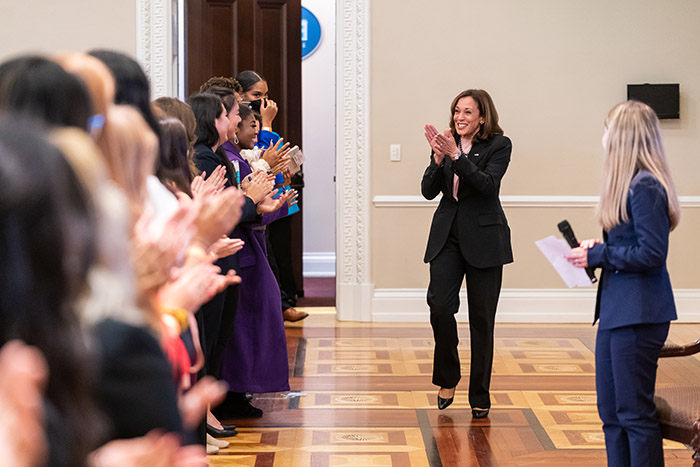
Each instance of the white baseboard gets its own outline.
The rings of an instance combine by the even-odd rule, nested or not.
[[[336,273],[336,257],[335,252],[316,252],[306,253],[303,253],[303,277],[335,277]]]
[[[586,289],[502,289],[496,318],[497,322],[524,323],[592,323],[595,304],[596,291],[592,288]],[[372,301],[372,320],[379,322],[429,322],[429,315],[425,289],[375,289]],[[674,294],[679,318],[677,322],[694,323],[700,322],[700,289],[675,289]],[[457,316],[458,322],[468,322],[466,298],[466,291],[462,290],[460,312]]]
[[[368,322],[372,321],[372,304],[373,288],[372,284],[361,284],[351,283],[347,284],[342,282],[337,284],[337,297],[336,301],[337,319],[340,321],[353,321]]]

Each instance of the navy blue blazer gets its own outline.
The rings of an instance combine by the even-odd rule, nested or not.
[[[590,267],[603,268],[598,288],[595,321],[600,318],[599,329],[612,329],[629,325],[662,323],[677,319],[675,304],[670,280],[666,265],[670,228],[667,194],[662,184],[649,171],[639,171],[631,181],[627,202],[629,221],[616,226],[608,232],[604,232],[604,243],[594,245],[588,252],[588,263]]]
[[[510,139],[501,135],[495,135],[490,140],[475,142],[466,157],[462,156],[455,161],[446,155],[441,165],[436,164],[431,153],[429,166],[425,170],[421,184],[421,192],[426,199],[432,199],[442,192],[442,197],[433,217],[424,262],[429,263],[440,253],[448,238],[453,223],[457,218],[460,249],[465,260],[474,267],[483,268],[499,266],[513,261],[509,226],[499,198],[501,181],[510,162],[512,147]],[[453,181],[455,172],[460,177],[457,200],[453,198]]]

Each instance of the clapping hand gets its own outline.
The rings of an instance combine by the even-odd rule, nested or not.
[[[258,171],[248,176],[247,176],[241,184],[241,186],[246,196],[250,198],[255,204],[257,204],[270,193],[274,186],[274,176],[268,174],[262,171]]]
[[[243,247],[245,242],[243,240],[236,238],[230,238],[225,235],[218,240],[209,248],[209,252],[213,254],[218,258],[223,258],[234,254],[238,252]]]
[[[437,138],[439,134],[438,130],[434,126],[430,124],[426,124],[424,128],[425,130],[425,136],[433,152],[433,157],[436,164],[440,165],[444,159],[445,153],[440,150],[437,143]]]
[[[39,350],[18,341],[10,341],[0,348],[0,412],[2,416],[0,420],[0,457],[5,465],[11,465],[17,467],[29,467],[45,464],[48,445],[45,434],[43,404],[43,394],[49,371],[46,361]]]
[[[454,137],[448,128],[446,129],[443,134],[438,133],[435,137],[435,142],[436,146],[441,153],[450,156],[454,160],[460,152],[457,147]]]
[[[144,436],[127,439],[118,439],[109,442],[93,452],[88,459],[87,465],[91,467],[193,467],[206,465],[206,456],[204,448],[199,445],[182,446],[178,434],[174,433],[164,433],[154,430]]]
[[[210,196],[218,193],[223,190],[226,182],[226,171],[225,166],[219,165],[207,179],[206,176],[206,172],[204,172],[193,179],[191,187],[194,198]]]
[[[266,149],[260,157],[268,163],[273,173],[276,174],[282,171],[288,164],[289,159],[288,154],[290,150],[290,143],[286,143],[282,145],[283,140],[281,139],[275,144]]]
[[[283,196],[277,197],[279,198],[274,198],[280,190],[276,189],[265,196],[257,205],[257,212],[260,214],[271,213],[282,207],[284,203]]]
[[[217,194],[203,198],[198,199],[197,202],[200,206],[198,215],[195,222],[197,229],[196,239],[200,241],[203,248],[207,249],[224,235],[229,233],[237,223],[241,216],[243,201],[243,197],[240,191],[234,187],[230,187]]]
[[[178,257],[182,252],[196,230],[193,223],[198,213],[197,207],[185,196],[181,196],[178,208],[161,228],[155,227],[153,214],[149,211],[144,212],[135,225],[131,241],[130,258],[134,273],[140,293],[146,295],[152,293],[170,279],[172,270]]]

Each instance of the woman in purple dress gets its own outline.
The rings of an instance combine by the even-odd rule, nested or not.
[[[224,353],[221,376],[229,385],[230,390],[224,403],[218,411],[223,418],[246,418],[262,416],[262,410],[252,406],[246,397],[246,393],[261,393],[289,391],[289,372],[285,330],[282,316],[279,312],[281,306],[280,291],[267,259],[265,226],[275,220],[286,215],[289,203],[295,202],[296,192],[270,201],[281,204],[280,209],[263,215],[260,224],[241,225],[240,232],[245,245],[239,253],[239,266],[238,273],[242,279],[239,291],[238,309],[234,326],[234,334]],[[235,168],[237,181],[245,193],[248,181],[255,175],[246,159],[241,156],[240,150],[253,148],[257,137],[257,123],[251,110],[245,106],[239,106],[241,122],[229,130],[229,140],[220,147]]]

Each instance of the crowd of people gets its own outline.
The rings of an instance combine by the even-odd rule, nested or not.
[[[254,394],[289,391],[289,374],[284,320],[302,320],[307,314],[294,309],[296,285],[289,285],[285,268],[289,261],[287,219],[298,210],[296,190],[290,188],[290,145],[271,129],[278,106],[267,97],[267,83],[256,71],[244,71],[236,77],[213,77],[185,102],[168,96],[151,101],[148,79],[136,60],[115,51],[100,50],[49,57],[25,55],[0,63],[0,280],[3,284],[0,301],[0,458],[15,466],[196,466],[228,443],[220,438],[236,436],[236,428],[221,421],[263,416],[262,410],[254,405]],[[279,233],[270,236],[267,231],[280,222]]]

